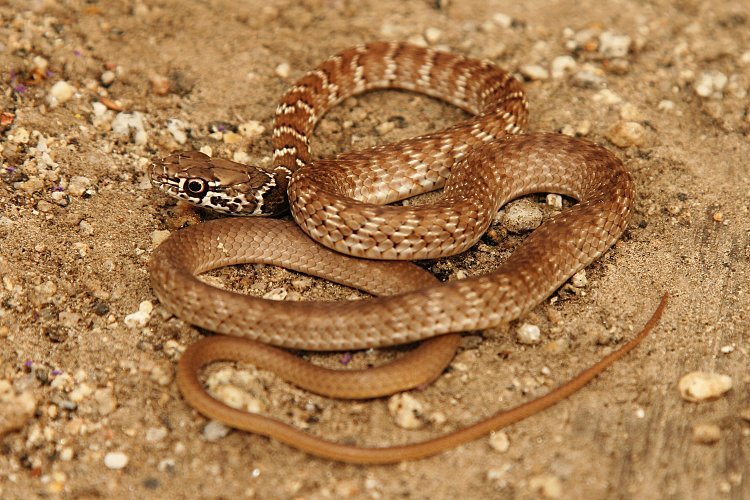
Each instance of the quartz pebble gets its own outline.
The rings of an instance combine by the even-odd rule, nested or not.
[[[712,424],[707,424],[698,424],[693,427],[693,438],[695,442],[702,444],[712,444],[718,442],[721,437],[721,430],[718,425]]]
[[[168,119],[167,122],[167,130],[172,136],[178,144],[184,144],[187,140],[187,132],[186,134],[187,125],[184,121],[177,119]]]
[[[733,384],[732,378],[726,375],[721,374],[696,371],[683,376],[678,383],[678,389],[683,399],[693,402],[700,402],[711,399],[717,398],[731,389]]]
[[[219,421],[212,420],[207,423],[203,430],[203,435],[206,440],[210,442],[215,442],[227,436],[231,429]]]
[[[504,453],[508,451],[510,446],[510,442],[507,433],[501,431],[497,431],[490,434],[489,441],[490,446],[495,450],[501,453]]]
[[[122,468],[126,467],[129,461],[129,457],[125,453],[121,452],[110,452],[105,455],[104,460],[104,464],[108,469],[117,470],[124,469]]]
[[[67,187],[67,192],[72,195],[77,197],[81,197],[87,190],[91,184],[91,180],[84,176],[73,176],[70,180]]]
[[[625,148],[630,146],[643,147],[649,144],[650,140],[650,136],[647,129],[638,122],[628,121],[619,121],[607,132],[606,136],[612,143],[619,147]]]
[[[400,427],[406,429],[420,429],[424,424],[421,418],[423,411],[423,404],[407,393],[400,393],[392,396],[388,402],[388,409],[396,424]]]
[[[101,74],[100,79],[101,83],[105,86],[107,86],[111,85],[114,81],[116,77],[116,75],[114,71],[108,70],[106,70]]]
[[[502,13],[498,12],[493,15],[492,21],[497,25],[502,28],[508,28],[512,26],[513,20],[509,15]]]
[[[528,64],[526,65],[522,65],[519,69],[520,73],[528,80],[534,81],[535,80],[545,80],[549,78],[549,71],[545,68],[540,65],[532,64]]]
[[[131,141],[137,145],[145,145],[148,139],[148,135],[145,130],[143,120],[143,115],[139,112],[128,113],[120,112],[116,116],[112,122],[111,126],[114,133],[121,136],[128,137]]]
[[[520,233],[535,229],[542,223],[543,217],[543,213],[537,204],[527,199],[521,199],[508,204],[504,211],[504,217],[503,221],[508,231],[512,233]]]
[[[577,66],[577,64],[574,58],[568,55],[564,55],[553,58],[551,65],[551,74],[554,79],[559,79],[563,77],[567,74],[574,71]]]
[[[551,193],[546,195],[546,201],[547,205],[552,207],[556,209],[562,209],[563,205],[563,200],[561,195]]]
[[[254,120],[250,120],[250,121],[243,123],[238,126],[238,132],[243,136],[247,138],[254,138],[259,136],[263,134],[266,128],[258,121]]]
[[[599,37],[599,43],[598,50],[603,56],[611,58],[621,58],[627,55],[631,45],[631,38],[626,35],[619,35],[609,32],[603,32]]]
[[[76,89],[72,85],[65,81],[58,81],[51,87],[47,96],[47,103],[53,108],[70,100],[75,93]]]
[[[139,310],[125,316],[124,321],[125,325],[131,328],[144,327],[149,320],[153,309],[153,304],[149,301],[142,301],[139,305]]]
[[[585,269],[576,273],[570,280],[572,285],[577,288],[582,288],[586,286],[588,282]]]
[[[545,474],[534,476],[529,479],[529,487],[534,492],[540,493],[543,497],[553,499],[560,498],[562,495],[562,489],[563,489],[561,480],[556,476]]]
[[[721,99],[723,96],[723,91],[728,81],[728,77],[722,72],[715,70],[709,70],[701,73],[701,74],[694,84],[694,88],[697,94],[702,97],[708,97],[717,99]]]
[[[0,436],[23,427],[28,420],[32,417],[36,409],[37,404],[36,400],[31,392],[16,392],[13,387],[10,381],[0,379]]]
[[[433,27],[428,27],[424,33],[424,37],[430,44],[434,44],[440,41],[442,37],[443,32],[439,28]]]
[[[154,230],[151,234],[152,247],[155,248],[158,246],[168,238],[170,234],[170,230]]]
[[[145,440],[152,443],[161,441],[167,436],[168,432],[166,428],[162,427],[157,427],[153,428],[147,428],[145,435]]]
[[[288,63],[285,62],[278,64],[275,69],[275,71],[276,75],[282,78],[286,78],[290,75],[291,69],[290,65]]]
[[[516,336],[517,341],[521,344],[528,345],[532,345],[537,344],[541,342],[541,337],[540,328],[536,325],[525,323],[518,327],[517,331]]]

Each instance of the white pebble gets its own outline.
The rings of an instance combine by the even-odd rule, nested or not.
[[[733,352],[735,350],[735,346],[733,345],[725,345],[720,348],[720,351],[724,354],[729,354]]]
[[[520,72],[526,79],[534,81],[535,80],[545,80],[549,78],[549,74],[548,70],[540,65],[530,64],[522,65],[519,69]]]
[[[492,19],[495,24],[502,28],[508,28],[512,26],[513,19],[505,13],[501,13],[494,14]]]
[[[148,137],[143,124],[143,115],[139,112],[130,113],[120,112],[116,116],[111,125],[113,132],[117,135],[128,137],[133,142],[138,145],[143,145],[147,143]]]
[[[661,111],[666,111],[668,112],[674,110],[675,106],[675,104],[672,100],[663,99],[659,103],[658,102],[657,109]]]
[[[609,89],[602,89],[593,96],[592,100],[596,102],[601,102],[605,104],[611,105],[620,104],[623,100],[619,95]]]
[[[604,78],[590,70],[582,70],[577,72],[573,75],[572,82],[575,86],[582,88],[602,88],[605,84]]]
[[[574,287],[578,288],[582,288],[586,286],[588,282],[585,269],[575,274],[571,279],[571,283]]]
[[[67,192],[72,195],[78,197],[82,196],[91,185],[91,180],[84,176],[73,176],[70,180],[67,187]]]
[[[254,120],[250,120],[250,121],[243,123],[238,126],[238,130],[241,135],[247,138],[254,138],[259,136],[263,134],[266,128],[258,121]]]
[[[698,424],[693,427],[693,438],[695,442],[702,444],[712,444],[718,442],[721,437],[721,430],[719,426],[715,424],[707,424]]]
[[[290,74],[291,68],[289,64],[285,62],[278,64],[275,69],[275,71],[276,75],[282,78],[287,78]]]
[[[621,58],[627,55],[631,45],[631,38],[626,35],[619,35],[609,32],[603,32],[599,37],[599,45],[598,50],[603,56],[613,58]]]
[[[543,213],[537,204],[527,199],[522,199],[511,203],[506,206],[505,211],[504,223],[510,233],[519,233],[537,228],[541,223],[543,219]]]
[[[139,310],[124,317],[124,321],[125,325],[131,328],[133,328],[145,326],[149,319],[153,310],[153,304],[149,301],[142,301],[139,305]]]
[[[203,430],[203,435],[206,440],[210,442],[214,442],[219,440],[225,437],[229,433],[231,429],[219,421],[212,420],[207,423]]]
[[[740,62],[743,64],[750,64],[750,50],[746,50],[740,57]]]
[[[92,109],[94,114],[94,118],[100,119],[104,118],[108,110],[108,109],[105,105],[98,101],[92,102]]]
[[[51,87],[47,97],[47,101],[52,108],[53,108],[70,100],[73,96],[76,90],[72,85],[65,81],[58,81]]]
[[[577,66],[577,64],[574,58],[568,55],[562,55],[554,58],[551,64],[551,74],[553,78],[558,79],[575,70]]]
[[[117,470],[123,469],[127,465],[129,461],[129,457],[125,453],[121,452],[110,452],[105,455],[104,460],[104,464],[108,469]]]
[[[43,72],[47,70],[49,65],[49,64],[48,60],[41,56],[35,56],[32,60],[35,69],[36,69]]]
[[[546,204],[556,209],[562,209],[563,205],[563,200],[561,195],[549,193],[546,197]]]
[[[30,132],[26,129],[22,127],[18,127],[14,132],[8,134],[8,140],[13,143],[20,144],[27,144],[30,139]]]
[[[626,121],[618,121],[606,134],[607,139],[617,146],[622,148],[633,146],[642,147],[647,145],[650,141],[650,135],[645,127],[638,122]]]
[[[167,230],[154,230],[151,234],[152,247],[154,248],[158,246],[169,237],[171,231]]]
[[[728,81],[728,77],[722,72],[715,70],[703,71],[693,86],[697,94],[702,97],[709,97],[719,99],[723,97],[723,91]]]
[[[431,44],[435,44],[435,43],[439,42],[442,37],[443,32],[439,28],[433,27],[429,27],[425,30],[424,35],[425,39]]]
[[[283,300],[288,296],[288,290],[282,287],[278,287],[271,290],[263,295],[263,298],[269,300],[274,300],[278,301]]]
[[[167,129],[173,137],[178,144],[184,144],[187,140],[187,132],[186,134],[187,125],[184,121],[177,119],[168,119],[167,122]]]
[[[489,437],[489,443],[492,448],[497,451],[501,453],[505,453],[509,450],[510,442],[507,433],[500,431],[492,432]]]
[[[106,70],[101,74],[100,79],[101,83],[106,86],[107,86],[113,83],[116,77],[116,73],[110,70]]]
[[[733,384],[732,378],[726,375],[721,374],[696,371],[683,376],[678,383],[678,388],[682,398],[688,401],[695,402],[700,402],[711,399],[717,398],[731,389]]]
[[[424,424],[421,418],[423,411],[423,404],[407,393],[400,393],[392,396],[388,402],[388,409],[396,424],[400,427],[406,429],[420,429]]]
[[[562,490],[563,488],[561,480],[556,476],[545,474],[530,477],[529,482],[529,486],[533,492],[541,493],[542,497],[553,499],[560,498],[562,495]]]
[[[525,323],[518,327],[517,331],[516,336],[517,341],[521,344],[528,345],[532,345],[540,343],[541,337],[540,328],[536,325]]]
[[[158,442],[162,440],[167,436],[168,432],[166,428],[162,427],[157,427],[155,428],[147,428],[145,435],[145,440],[148,442]]]

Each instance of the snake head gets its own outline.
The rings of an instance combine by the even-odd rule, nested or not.
[[[213,158],[196,151],[174,153],[162,159],[154,159],[149,168],[149,175],[152,183],[161,190],[172,196],[211,210],[233,215],[260,216],[275,215],[286,211],[286,181],[279,182],[280,176],[273,172],[223,159]]]

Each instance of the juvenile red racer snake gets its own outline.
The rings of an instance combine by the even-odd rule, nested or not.
[[[177,153],[151,165],[152,182],[171,194],[215,210],[243,215],[275,215],[289,208],[297,224],[273,219],[222,219],[189,227],[170,236],[153,254],[150,269],[153,289],[164,306],[189,323],[226,335],[207,338],[188,348],[178,365],[177,382],[186,400],[203,414],[241,429],[269,436],[318,456],[359,463],[387,463],[427,456],[472,439],[552,405],[586,383],[638,343],[657,322],[667,297],[639,335],[568,383],[529,403],[431,441],[395,447],[367,448],[334,443],[309,435],[275,419],[234,409],[207,395],[196,375],[202,366],[217,360],[242,360],[276,372],[296,385],[333,397],[374,397],[412,388],[435,379],[450,361],[458,345],[457,332],[488,328],[519,318],[549,296],[571,276],[603,254],[623,234],[634,200],[634,184],[620,160],[608,151],[588,141],[554,134],[524,134],[527,102],[518,80],[493,65],[457,55],[400,43],[376,43],[352,48],[328,59],[289,88],[277,109],[273,134],[274,160],[271,168],[250,167],[196,153]],[[313,160],[308,143],[316,122],[332,106],[346,98],[372,89],[405,89],[436,97],[462,108],[474,116],[443,131],[326,160]],[[575,198],[579,202],[537,228],[503,264],[488,275],[441,283],[414,264],[365,260],[353,257],[390,260],[427,259],[459,253],[473,245],[488,228],[496,211],[511,199],[536,192],[555,192]],[[365,290],[379,297],[353,302],[274,302],[218,289],[198,280],[195,275],[223,266],[250,262],[279,265]],[[360,349],[406,343],[430,339],[393,364],[373,370],[340,372],[318,368],[270,345],[315,351]],[[443,197],[430,206],[381,206],[443,186]],[[303,233],[335,251],[326,250]]]

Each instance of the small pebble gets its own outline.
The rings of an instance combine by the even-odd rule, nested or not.
[[[599,89],[605,86],[605,82],[604,78],[589,70],[582,70],[574,73],[572,80],[573,85],[580,88],[586,88]]]
[[[139,310],[125,316],[124,321],[125,325],[131,328],[135,328],[145,326],[149,320],[153,309],[153,304],[149,301],[142,301],[139,305]]]
[[[101,74],[100,79],[101,83],[105,86],[107,86],[111,85],[114,81],[116,77],[115,71],[107,70]]]
[[[571,283],[574,287],[578,288],[582,288],[586,286],[588,282],[585,269],[583,269],[575,274],[571,279]]]
[[[627,56],[629,50],[631,45],[631,38],[626,35],[619,35],[609,32],[603,32],[599,37],[599,45],[598,50],[603,56],[611,58],[619,58]]]
[[[740,411],[740,418],[741,418],[746,421],[750,422],[750,407],[747,407]]]
[[[501,13],[495,13],[492,18],[492,21],[497,25],[502,28],[508,28],[512,26],[513,21],[512,17],[508,16],[507,14]]]
[[[732,378],[726,375],[721,374],[696,371],[683,376],[678,383],[678,389],[683,399],[693,402],[700,402],[711,399],[717,398],[731,389],[733,384]]]
[[[121,452],[110,452],[105,455],[104,460],[104,464],[108,469],[117,470],[124,469],[122,468],[126,467],[129,461],[129,457],[125,453]]]
[[[107,387],[103,388],[97,389],[94,392],[94,399],[96,403],[96,408],[99,414],[104,416],[112,413],[117,407],[117,401],[112,387]]]
[[[396,424],[400,427],[406,429],[418,429],[423,427],[424,423],[421,418],[423,411],[423,404],[407,393],[400,393],[392,396],[388,402],[388,409]]]
[[[545,68],[540,65],[530,64],[522,65],[519,69],[520,73],[528,80],[532,81],[539,80],[545,80],[549,78],[549,71]]]
[[[280,301],[286,298],[288,294],[288,290],[282,287],[277,287],[264,294],[263,299]]]
[[[253,138],[257,137],[261,135],[265,132],[265,128],[260,122],[255,120],[252,120],[247,122],[243,123],[238,126],[238,132],[243,136],[247,138]]]
[[[504,453],[508,451],[510,446],[510,442],[507,433],[500,431],[492,432],[489,437],[489,443],[492,448],[500,453]]]
[[[625,148],[630,146],[643,147],[649,144],[650,140],[650,135],[648,131],[644,126],[637,122],[627,121],[619,121],[607,132],[606,136],[612,143],[619,147]]]
[[[602,89],[593,96],[592,100],[596,102],[600,102],[604,104],[613,105],[619,104],[624,100],[617,94],[609,89]]]
[[[0,379],[0,437],[15,430],[22,428],[26,423],[34,414],[37,404],[36,400],[31,392],[18,392],[14,390],[11,381]]]
[[[170,235],[170,230],[154,230],[151,234],[152,248],[155,248],[165,241]]]
[[[658,110],[667,112],[671,111],[675,109],[675,103],[672,101],[667,99],[663,99],[658,103],[657,108]]]
[[[735,350],[735,346],[733,345],[725,345],[720,348],[720,351],[724,354],[729,354],[733,352]]]
[[[178,144],[184,144],[187,140],[187,136],[186,129],[188,128],[187,124],[183,121],[178,119],[168,119],[167,122],[167,130],[172,136]]]
[[[718,442],[721,437],[721,430],[718,425],[712,424],[698,424],[693,427],[693,439],[696,443],[705,444],[712,444]]]
[[[152,443],[161,441],[167,436],[168,432],[166,428],[162,427],[158,427],[154,428],[147,428],[145,435],[145,440]]]
[[[728,81],[728,77],[722,72],[715,70],[703,71],[694,84],[694,88],[697,94],[702,97],[708,97],[716,99],[721,99],[723,96],[723,91]]]
[[[211,420],[206,425],[203,430],[203,435],[206,440],[210,442],[215,442],[227,436],[231,429],[219,421]]]
[[[542,223],[543,217],[543,213],[537,204],[527,199],[521,199],[508,204],[505,208],[503,222],[509,232],[514,233],[520,233],[535,229]]]
[[[428,43],[433,44],[439,42],[442,37],[443,32],[439,28],[433,27],[429,27],[424,31],[424,36]]]
[[[556,476],[545,474],[530,477],[529,482],[529,487],[533,492],[540,493],[544,498],[556,499],[561,497],[563,488],[561,480]]]
[[[67,187],[67,192],[73,196],[80,197],[84,194],[91,185],[91,180],[84,176],[73,176],[70,180]]]
[[[137,145],[145,145],[148,139],[148,135],[145,130],[143,120],[143,115],[139,112],[127,113],[119,112],[111,123],[112,131],[117,135],[128,137],[131,141]]]
[[[536,325],[525,323],[518,327],[516,334],[516,339],[520,344],[529,345],[533,345],[537,344],[541,342],[541,337],[540,328]]]
[[[275,71],[276,75],[282,78],[286,78],[290,75],[291,69],[290,65],[288,63],[285,62],[278,64],[275,69]]]
[[[561,195],[555,194],[546,194],[546,201],[547,205],[552,207],[556,209],[562,209],[563,205],[563,200]]]
[[[75,93],[76,89],[66,81],[59,81],[51,87],[47,97],[48,104],[53,108],[70,100]]]
[[[553,58],[551,65],[551,74],[554,79],[559,79],[563,77],[567,74],[571,73],[577,68],[577,64],[574,58],[568,55],[564,55]]]

